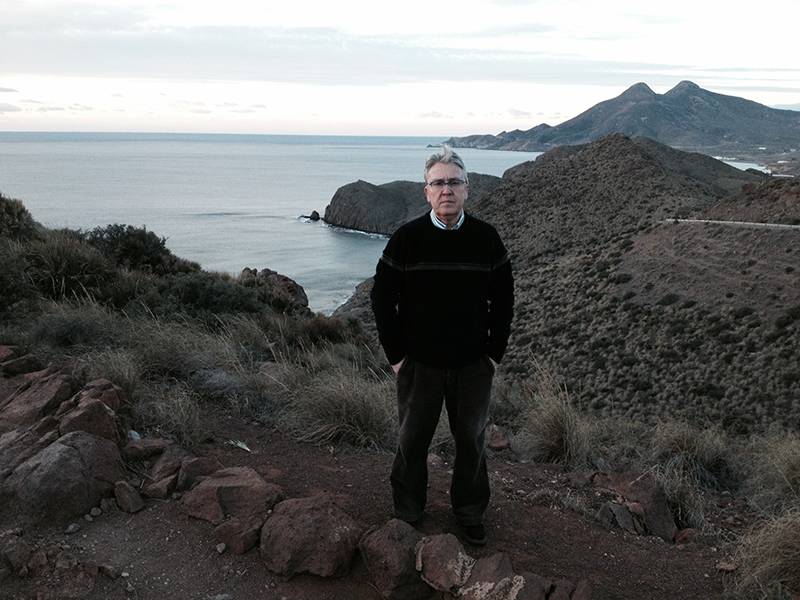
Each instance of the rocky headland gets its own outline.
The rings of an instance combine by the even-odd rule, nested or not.
[[[325,223],[339,227],[377,234],[391,234],[402,224],[419,216],[430,209],[425,199],[424,182],[398,181],[377,185],[360,180],[341,187],[335,193],[324,212]],[[469,172],[469,197],[466,204],[469,207],[494,190],[501,182],[500,178],[489,175]]]

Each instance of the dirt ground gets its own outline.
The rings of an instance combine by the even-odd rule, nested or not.
[[[574,506],[588,506],[601,500],[601,491],[570,484],[578,478],[553,467],[515,462],[504,450],[490,457],[493,498],[486,521],[490,542],[483,548],[466,547],[474,558],[502,551],[510,556],[516,572],[531,571],[548,578],[589,579],[595,599],[706,599],[722,597],[724,575],[715,566],[725,558],[723,551],[703,537],[680,547],[653,537],[639,537],[605,529],[589,517],[590,512],[563,509],[564,501],[552,502],[553,497],[572,499]],[[88,523],[79,517],[80,531],[71,535],[64,534],[64,523],[24,532],[24,539],[42,548],[60,542],[79,562],[113,566],[122,575],[115,580],[101,575],[92,581],[61,578],[7,579],[0,587],[0,599],[50,599],[75,593],[91,599],[204,599],[346,600],[379,598],[359,558],[347,578],[339,579],[298,576],[286,581],[267,572],[256,548],[243,556],[217,552],[212,525],[184,515],[177,500],[149,500],[145,510],[132,515],[114,509]],[[327,493],[339,495],[349,513],[366,529],[384,524],[391,516],[388,474],[392,457],[386,453],[325,448],[299,444],[275,430],[219,413],[208,415],[214,433],[199,453],[217,457],[225,466],[251,466],[269,481],[282,485],[288,498]],[[446,460],[431,470],[428,510],[419,528],[425,533],[459,532],[449,510],[449,474]],[[229,439],[245,442],[251,453],[228,444]],[[0,531],[14,525],[8,518],[1,518]]]

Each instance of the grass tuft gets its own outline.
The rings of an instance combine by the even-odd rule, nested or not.
[[[800,593],[800,511],[793,510],[759,524],[754,527],[740,542],[738,556],[740,572],[737,584],[737,592],[748,598],[796,598]]]

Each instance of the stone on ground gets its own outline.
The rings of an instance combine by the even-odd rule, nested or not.
[[[422,579],[438,592],[454,593],[466,583],[470,576],[475,560],[467,554],[458,539],[452,534],[441,534],[423,538],[416,546],[416,569],[421,572]]]
[[[266,482],[254,469],[247,467],[233,467],[219,470],[198,483],[195,487],[184,495],[182,501],[183,507],[189,515],[219,525],[227,516],[246,517],[265,515],[284,496],[280,486]]]

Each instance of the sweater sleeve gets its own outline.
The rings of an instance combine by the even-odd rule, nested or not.
[[[372,308],[374,315],[380,341],[389,363],[394,365],[406,356],[406,349],[403,339],[400,318],[398,311],[398,303],[403,289],[404,273],[404,262],[402,254],[402,240],[399,232],[390,238],[382,255],[378,262],[372,290],[370,295]]]
[[[487,353],[497,364],[501,361],[510,337],[510,328],[513,316],[514,300],[514,288],[510,257],[499,236],[495,233],[494,247],[489,296],[489,337],[487,347]]]

